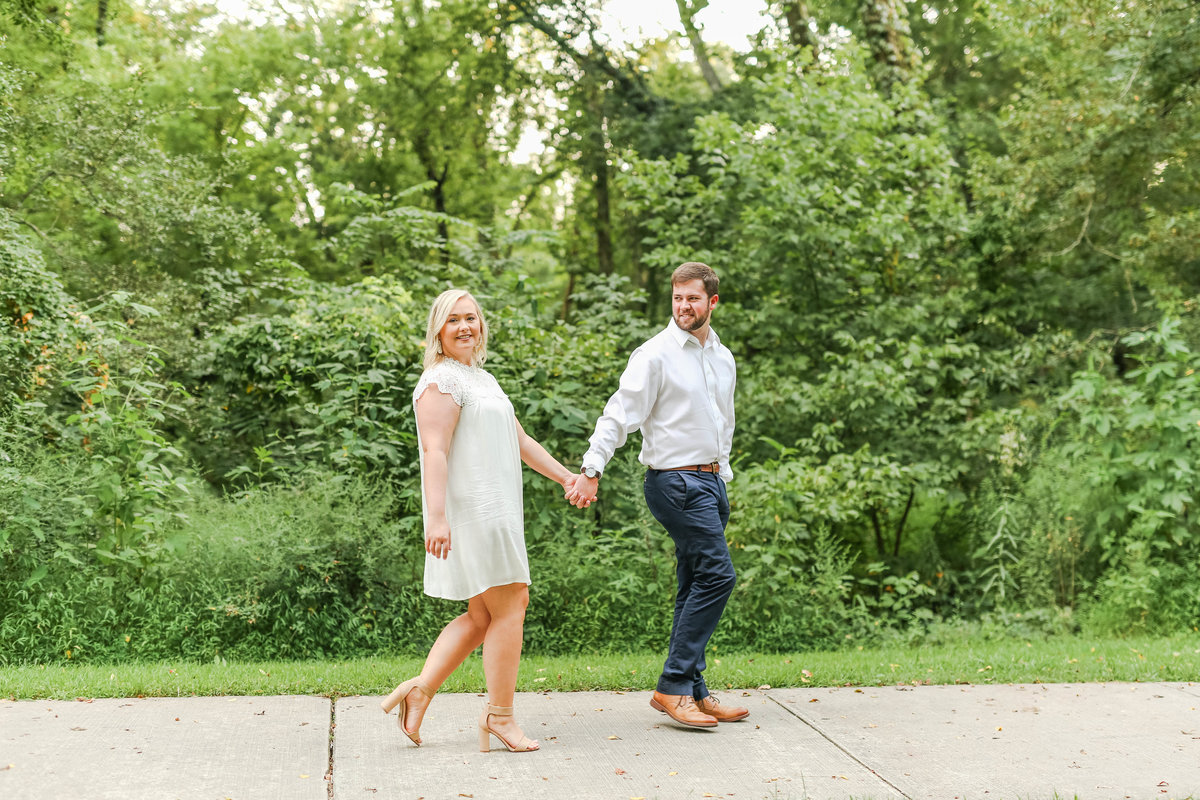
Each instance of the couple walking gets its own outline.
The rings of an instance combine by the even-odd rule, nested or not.
[[[400,684],[380,703],[386,714],[398,707],[398,725],[419,746],[421,721],[438,688],[475,648],[482,644],[488,699],[478,724],[481,751],[489,750],[492,735],[513,753],[537,750],[540,744],[525,735],[512,715],[530,577],[523,532],[521,462],[562,486],[567,500],[580,509],[594,501],[605,465],[633,430],[642,430],[643,444],[639,459],[647,468],[643,489],[649,509],[675,542],[678,585],[668,655],[649,705],[687,726],[710,727],[748,717],[749,710],[721,705],[704,684],[705,649],[734,586],[735,574],[723,533],[730,513],[725,483],[732,478],[729,461],[734,423],[735,362],[710,326],[710,316],[718,301],[718,277],[709,266],[691,261],[678,267],[672,275],[672,319],[665,329],[636,349],[595,427],[579,472],[566,468],[523,430],[504,391],[481,366],[486,356],[488,325],[475,299],[463,289],[444,292],[434,302],[429,315],[423,373],[414,391],[421,466],[426,557],[423,589],[429,596],[468,601],[467,610],[444,628],[431,649],[419,675]]]

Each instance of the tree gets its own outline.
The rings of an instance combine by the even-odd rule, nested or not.
[[[885,95],[890,95],[896,85],[908,81],[920,60],[912,41],[906,0],[863,0],[862,17],[866,42],[873,56],[876,66],[874,73],[876,84]]]
[[[700,70],[711,91],[715,94],[721,91],[722,85],[713,68],[701,31],[695,21],[696,14],[708,6],[708,0],[675,0],[679,15]]]
[[[812,29],[812,16],[805,0],[785,0],[782,4],[788,28],[788,37],[792,46],[798,48],[810,48],[814,63],[820,54],[820,47],[819,42]]]
[[[1147,300],[1185,297],[1199,289],[1195,244],[1200,233],[1200,220],[1192,211],[1200,198],[1200,177],[1189,139],[1199,123],[1195,102],[1200,66],[1195,52],[1200,42],[1192,8],[1176,7],[1159,14],[1137,3],[1085,2],[1075,12],[1031,16],[1022,4],[996,3],[990,14],[1011,63],[1019,64],[1024,80],[996,115],[996,145],[974,149],[977,234],[987,260],[985,276],[990,289],[1028,298],[1024,310],[1036,319],[1059,318],[1081,331],[1141,327],[1154,317]]]

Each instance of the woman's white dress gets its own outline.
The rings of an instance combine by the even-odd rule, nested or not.
[[[491,587],[515,583],[531,583],[524,539],[521,464],[514,408],[494,377],[482,369],[446,358],[423,373],[413,393],[414,411],[416,402],[430,385],[453,399],[462,408],[449,448],[445,508],[450,530],[450,554],[445,560],[426,554],[424,574],[424,592],[431,596],[454,600],[467,600]],[[428,525],[428,505],[424,483],[424,453],[418,428],[418,448],[421,454],[423,522]]]

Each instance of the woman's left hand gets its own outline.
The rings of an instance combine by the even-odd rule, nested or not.
[[[562,481],[564,489],[564,497],[567,502],[580,508],[585,508],[590,505],[591,499],[580,503],[579,498],[581,493],[577,490],[576,485],[581,479],[585,479],[582,474],[572,474]]]

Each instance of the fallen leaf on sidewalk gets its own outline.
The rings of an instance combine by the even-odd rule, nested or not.
[[[613,740],[618,740],[621,738],[615,735],[609,735],[606,739]]]
[[[624,769],[617,767],[614,772],[618,775],[622,775],[626,773]]]

